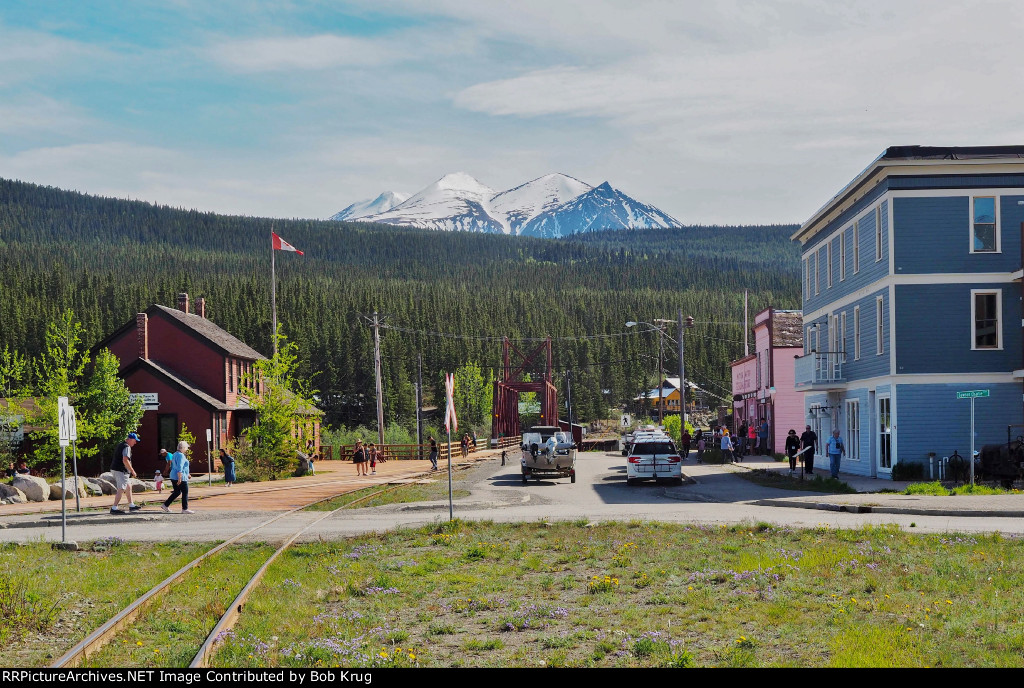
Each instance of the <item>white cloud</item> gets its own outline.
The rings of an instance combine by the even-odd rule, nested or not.
[[[301,37],[294,36],[232,40],[218,40],[207,49],[209,57],[227,68],[241,72],[263,72],[321,70],[343,66],[378,65],[395,60],[398,56],[376,41],[355,37],[324,34],[315,36]]]

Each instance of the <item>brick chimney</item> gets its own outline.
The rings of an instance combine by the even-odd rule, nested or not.
[[[189,302],[189,295],[186,293],[179,293],[177,296],[177,309],[185,313],[190,313]]]
[[[200,317],[206,319],[205,310],[205,297],[200,297],[196,299],[196,314]]]
[[[138,356],[142,359],[148,359],[148,315],[144,312],[137,314],[136,319],[138,347]]]

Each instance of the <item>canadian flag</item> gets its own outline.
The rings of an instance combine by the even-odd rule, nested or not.
[[[278,235],[272,231],[272,246],[274,250],[278,250],[294,252],[298,253],[300,255],[304,255],[302,251],[299,250],[284,240]]]

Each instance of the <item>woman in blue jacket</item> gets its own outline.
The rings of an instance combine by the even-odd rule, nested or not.
[[[182,513],[196,513],[188,507],[188,485],[190,476],[189,463],[187,456],[189,449],[189,443],[185,441],[180,441],[177,446],[177,451],[170,457],[170,472],[169,477],[174,487],[171,494],[161,507],[164,512],[169,513],[169,506],[180,494],[182,498]]]

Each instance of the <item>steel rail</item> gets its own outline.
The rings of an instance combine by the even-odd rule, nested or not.
[[[243,588],[211,631],[189,666],[189,668],[206,668],[223,637],[237,622],[250,595],[260,582],[274,560],[294,543],[293,542],[311,527],[351,505],[367,500],[397,489],[408,483],[402,483],[359,498],[328,512],[315,520],[304,526],[290,537],[278,550],[274,552]]]

